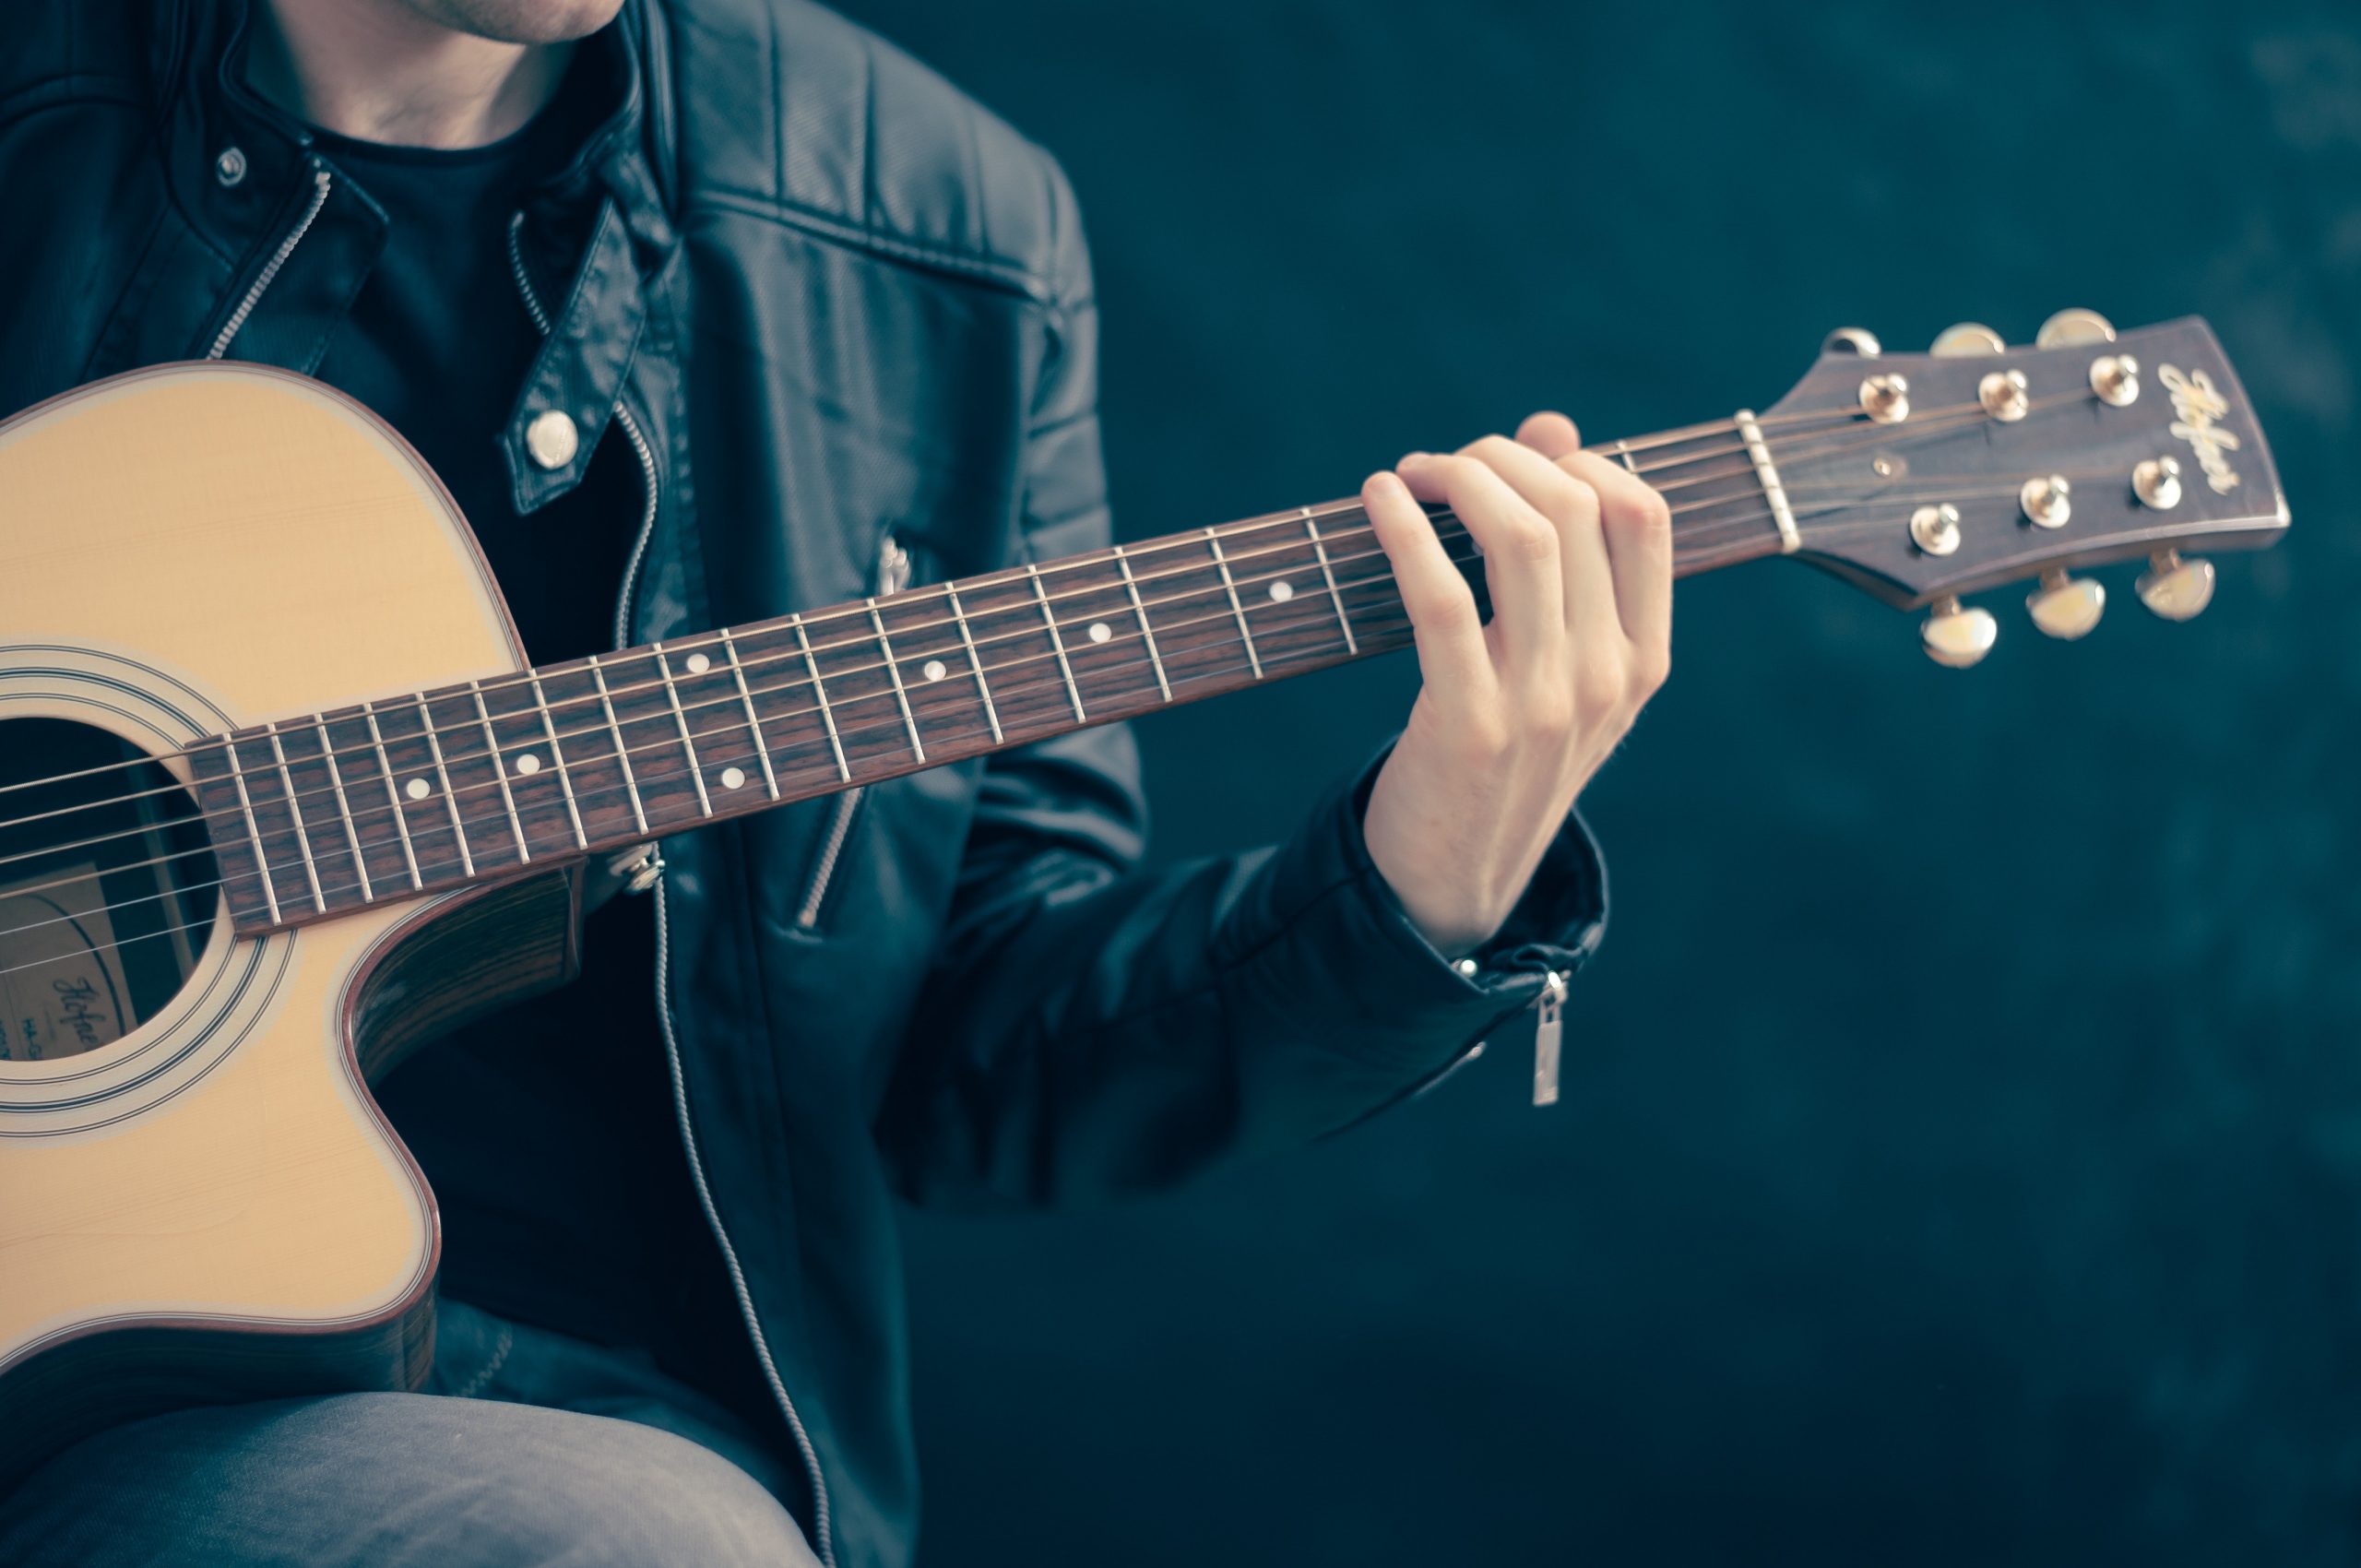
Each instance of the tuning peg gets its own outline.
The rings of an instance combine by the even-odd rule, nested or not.
[[[1866,377],[1858,388],[1858,398],[1861,407],[1872,421],[1881,423],[1896,423],[1907,418],[1910,410],[1908,379],[1901,374],[1880,374]]]
[[[1921,627],[1922,643],[1928,655],[1937,662],[1952,668],[1966,668],[1976,664],[1989,652],[1997,638],[1997,622],[1990,612],[1981,608],[1963,608],[1957,596],[1945,596],[1932,603],[1929,615]]]
[[[2179,463],[2177,458],[2167,456],[2143,460],[2135,466],[2132,475],[2132,488],[2139,500],[2154,510],[2169,510],[2176,506],[2182,497]]]
[[[1881,347],[1878,339],[1865,328],[1855,327],[1845,327],[1833,330],[1823,339],[1822,354],[1849,354],[1864,358],[1874,358],[1880,354]]]
[[[2020,491],[2021,509],[2029,522],[2045,529],[2063,528],[2071,516],[2070,481],[2061,473],[2026,479]]]
[[[2102,355],[2093,362],[2088,374],[2089,382],[2094,394],[2112,406],[2126,407],[2136,401],[2140,392],[2138,360],[2128,354]]]
[[[2202,612],[2211,601],[2216,578],[2212,562],[2198,558],[2183,559],[2175,551],[2166,550],[2151,556],[2150,569],[2141,575],[2134,587],[2143,604],[2159,617],[2175,622],[2188,621]]]
[[[1952,504],[1920,505],[1909,518],[1908,530],[1913,542],[1925,553],[1934,556],[1945,556],[1953,553],[1961,544],[1960,513]]]
[[[2027,378],[2023,371],[2014,368],[2004,371],[1994,371],[1981,377],[1978,386],[1978,400],[1991,418],[2004,422],[2022,421],[2029,411],[2030,402]]]
[[[2056,313],[2044,322],[2036,336],[2036,347],[2045,350],[2074,345],[2112,342],[2117,336],[2111,323],[2098,313],[2085,309],[2072,308]]]
[[[2006,341],[1998,331],[1979,323],[1963,322],[1951,327],[1937,337],[1929,350],[1930,357],[1946,358],[2000,354],[2006,350]]]
[[[2047,636],[2062,640],[2075,640],[2086,635],[2098,624],[2105,607],[2105,588],[2094,579],[2070,577],[2063,569],[2052,567],[2042,575],[2039,587],[2027,598],[2027,609],[2036,627]]]

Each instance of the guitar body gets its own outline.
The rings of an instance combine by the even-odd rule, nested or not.
[[[81,955],[49,972],[0,953],[0,1002],[16,1028],[0,1027],[0,1491],[65,1445],[113,1420],[181,1404],[295,1392],[416,1387],[431,1364],[438,1220],[429,1190],[366,1087],[409,1047],[497,1004],[567,979],[575,958],[579,859],[506,884],[385,907],[259,939],[233,936],[226,898],[194,930],[110,948],[107,909],[53,886],[6,898],[24,868],[0,858],[0,926],[21,927],[26,908],[61,909],[45,928]],[[62,397],[0,427],[0,786],[62,771],[16,742],[80,726],[159,758],[226,727],[523,667],[515,632],[470,533],[429,470],[386,427],[314,381],[253,366],[162,367]],[[122,1001],[135,973],[174,947],[186,972],[136,1009]],[[0,792],[0,820],[27,797]]]

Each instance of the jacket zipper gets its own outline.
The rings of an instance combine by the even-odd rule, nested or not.
[[[825,1568],[836,1568],[832,1541],[830,1500],[816,1450],[779,1372],[762,1327],[742,1265],[712,1196],[688,1102],[681,1050],[670,1004],[669,962],[669,918],[659,855],[651,855],[657,943],[654,979],[659,1028],[664,1041],[675,1118],[703,1214],[722,1254],[743,1322],[749,1332],[768,1387],[788,1425],[802,1460],[813,1491],[817,1553]],[[651,448],[620,392],[613,410],[640,466],[644,485],[644,509],[617,602],[613,629],[617,650],[628,647],[635,594],[658,509],[658,477]],[[549,322],[522,258],[520,235],[525,215],[520,211],[511,217],[507,248],[513,277],[540,334],[547,336]]]
[[[797,929],[807,933],[817,932],[830,888],[867,788],[855,786],[837,796],[806,892],[796,915]],[[882,539],[875,572],[875,591],[882,596],[899,592],[909,585],[910,557],[889,532]]]
[[[1562,1006],[1569,991],[1569,976],[1554,969],[1547,972],[1544,987],[1536,1000],[1534,1104],[1537,1107],[1554,1104],[1559,1098]]]
[[[283,239],[218,334],[205,357],[208,360],[220,360],[252,313],[318,217],[330,193],[333,178],[329,166],[315,160],[312,163],[314,189],[307,206],[295,226]]]

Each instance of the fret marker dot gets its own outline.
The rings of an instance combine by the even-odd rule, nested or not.
[[[1091,642],[1100,644],[1108,642],[1112,635],[1111,629],[1105,622],[1093,622],[1086,627],[1086,633]]]
[[[685,659],[685,668],[691,674],[702,674],[711,667],[710,658],[704,653],[693,653]]]
[[[746,776],[742,769],[733,766],[725,768],[720,775],[720,780],[725,789],[733,790],[739,789],[745,783]]]
[[[516,771],[521,775],[530,776],[538,772],[541,765],[537,754],[526,753],[517,757],[515,764]]]
[[[421,801],[427,798],[432,789],[423,778],[412,778],[405,787],[406,795],[412,801]]]
[[[1269,596],[1274,601],[1284,602],[1293,598],[1294,590],[1291,584],[1284,579],[1273,581],[1269,586],[1268,592]]]
[[[936,682],[944,678],[947,672],[947,666],[941,659],[928,659],[921,667],[921,673],[928,682]]]

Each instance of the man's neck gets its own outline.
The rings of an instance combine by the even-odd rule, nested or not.
[[[438,24],[400,0],[255,0],[255,40],[248,65],[249,82],[264,96],[318,127],[353,139],[403,146],[457,148],[487,145],[521,129],[555,92],[574,44],[525,45],[487,39]]]

